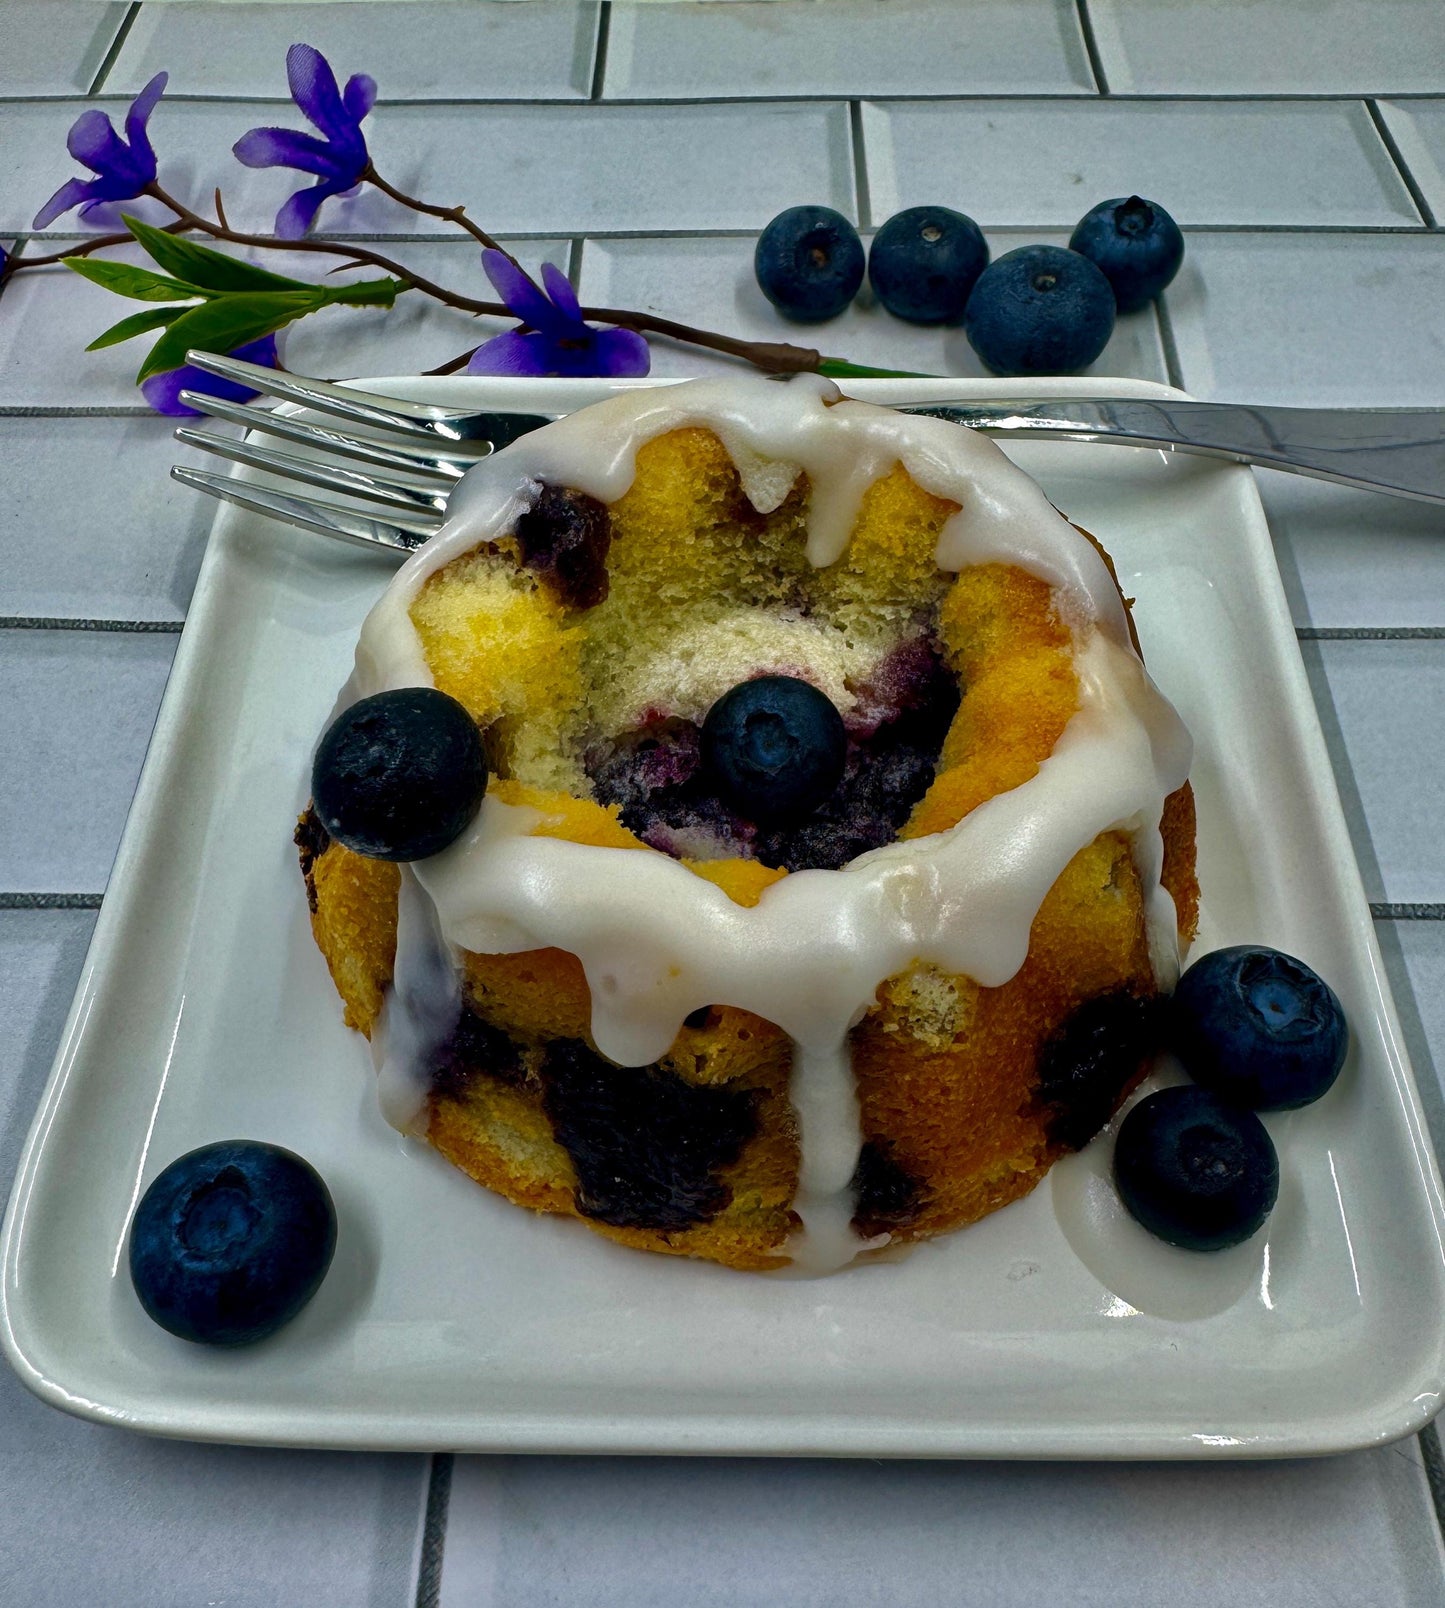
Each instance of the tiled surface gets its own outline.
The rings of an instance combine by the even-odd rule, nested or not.
[[[217,1448],[142,1438],[73,1419],[37,1402],[6,1367],[0,1366],[0,1490],[3,1494],[0,1541],[7,1583],[0,1598],[16,1608],[68,1608],[102,1602],[109,1608],[155,1608],[156,1603],[244,1604],[246,1608],[411,1608],[419,1528],[426,1487],[426,1458],[354,1456]],[[8,1190],[29,1118],[42,1089],[95,919],[89,911],[0,912],[0,1190]]]
[[[1209,0],[1204,4],[1161,3],[1157,0],[1089,0],[1089,14],[1107,85],[1115,94],[1158,93],[1368,94],[1439,90],[1445,51],[1445,11],[1433,0]]]
[[[341,79],[357,70],[372,74],[384,101],[407,99],[576,99],[588,96],[592,80],[599,0],[546,0],[541,4],[460,4],[431,0],[400,6],[370,3],[314,5],[170,3],[143,4],[105,81],[107,93],[133,93],[157,71],[169,70],[171,92],[216,97],[285,96],[285,51],[297,39],[314,45],[331,60]]]
[[[841,1603],[923,1608],[942,1603],[1027,1608],[1042,1602],[1142,1608],[1178,1603],[1317,1608],[1323,1603],[1432,1608],[1441,1600],[1441,1551],[1417,1447],[1411,1445],[1318,1462],[1189,1466],[723,1462],[459,1459],[454,1470],[440,1608],[568,1608],[584,1600],[589,1608],[740,1608],[830,1608]]]
[[[1257,478],[1276,545],[1276,552],[1297,625],[1328,629],[1409,627],[1445,629],[1445,508],[1353,490],[1297,476],[1259,470]]]
[[[951,205],[984,224],[1071,227],[1099,200],[1135,192],[1161,202],[1181,225],[1389,225],[1421,221],[1363,105],[1349,102],[1163,101],[1016,101],[867,103],[862,109],[872,220],[879,223],[900,208],[929,203]]]
[[[1303,404],[1445,404],[1445,234],[1426,225],[1445,216],[1445,12],[1436,0],[1089,0],[1087,14],[1110,97],[1095,94],[1075,0],[837,0],[602,8],[588,0],[307,6],[0,0],[0,240],[7,245],[71,171],[64,133],[88,103],[117,114],[152,71],[171,71],[171,93],[151,122],[165,183],[202,204],[218,179],[237,225],[265,231],[294,176],[240,169],[228,146],[255,123],[302,124],[284,96],[284,48],[299,37],[378,80],[384,100],[366,127],[377,164],[400,187],[467,208],[527,260],[576,265],[587,300],[648,308],[726,331],[816,345],[856,361],[966,375],[978,369],[958,331],[910,329],[867,301],[823,328],[786,326],[762,303],[749,273],[753,236],[783,205],[820,200],[874,225],[905,204],[944,200],[986,224],[996,253],[1033,239],[1058,239],[1098,199],[1137,190],[1166,203],[1188,230],[1188,261],[1159,318],[1123,319],[1097,370],[1178,380],[1201,396]],[[1337,1602],[1392,1608],[1445,1601],[1440,1534],[1415,1442],[1317,1463],[1162,1468],[459,1459],[438,1598],[444,1608],[873,1602],[1285,1605]],[[4,909],[29,892],[98,894],[105,882],[177,639],[174,633],[5,628],[17,615],[177,623],[184,611],[212,509],[164,478],[178,449],[129,384],[141,346],[83,356],[84,341],[130,308],[56,270],[14,279],[0,301],[0,1186],[13,1169],[85,951],[90,912]],[[196,1603],[404,1608],[437,1601],[435,1570],[420,1563],[426,1459],[243,1452],[142,1441],[56,1415],[0,1375],[0,1599],[29,1605]],[[1445,514],[1265,473],[1260,482],[1370,897],[1427,917],[1445,907],[1437,800],[1445,791]],[[497,328],[407,297],[390,317],[336,309],[284,337],[296,368],[335,375],[420,370],[449,358]],[[1379,921],[1382,948],[1437,1144],[1445,1141],[1445,920]],[[324,221],[473,296],[488,297],[473,245],[373,194],[327,204]],[[701,372],[713,360],[658,342],[657,373]],[[84,99],[126,14],[131,24],[94,104]],[[333,260],[315,253],[275,264],[315,279]]]
[[[1304,644],[1304,651],[1369,899],[1393,903],[1445,903],[1445,839],[1440,830],[1440,803],[1445,791],[1445,638],[1418,640],[1326,640]]]
[[[806,104],[675,106],[403,105],[376,114],[368,145],[378,170],[403,192],[463,205],[498,234],[627,230],[760,229],[780,208],[805,201],[823,201],[850,215],[854,212],[851,140],[846,105]],[[244,131],[259,124],[302,125],[295,108],[162,100],[149,125],[160,160],[160,181],[185,202],[206,205],[218,180],[235,228],[268,231],[280,204],[296,185],[288,172],[242,168],[227,153]],[[0,104],[0,230],[28,228],[41,203],[69,174],[64,134],[82,106],[74,102]],[[325,226],[337,233],[406,233],[416,229],[418,217],[373,190],[328,206]],[[113,116],[123,114],[125,102],[105,102]],[[74,228],[73,220],[61,219],[55,229]],[[434,219],[423,232],[444,232]]]
[[[1095,88],[1073,0],[1067,0],[899,0],[831,0],[822,7],[809,0],[746,0],[728,5],[613,5],[603,93],[610,97],[776,96],[797,94],[803,84],[811,94],[948,95],[967,82],[971,93],[1085,93]]]
[[[53,0],[0,0],[0,96],[68,96],[89,92],[128,10],[124,3],[93,3],[89,0],[69,0],[63,5]]]
[[[1445,98],[1380,103],[1380,112],[1402,156],[1419,186],[1423,199],[1435,222],[1445,221]],[[1445,43],[1440,48],[1445,54]],[[1445,19],[1441,25],[1445,31]]]
[[[1307,234],[1246,232],[1192,235],[1184,265],[1166,295],[1185,387],[1201,398],[1319,406],[1436,406],[1445,404],[1445,321],[1439,317],[1441,286],[1445,276],[1445,234]]]
[[[959,327],[910,325],[889,315],[865,289],[848,313],[823,325],[784,325],[757,287],[752,273],[753,239],[728,238],[695,239],[645,238],[588,242],[583,253],[580,287],[584,301],[595,306],[636,308],[751,338],[782,340],[861,363],[935,373],[977,376],[985,372]],[[1120,319],[1110,343],[1090,372],[1168,379],[1155,313],[1151,310]],[[735,366],[729,361],[679,346],[656,343],[654,373],[683,374]],[[992,230],[988,240],[994,256],[1037,239],[1064,245],[1067,235],[1035,231],[1026,235]]]
[[[0,631],[0,755],[0,822],[0,890],[25,892],[93,893],[105,887],[177,643],[175,634],[36,630]]]
[[[207,502],[168,478],[169,466],[189,455],[172,440],[170,423],[153,416],[44,418],[0,416],[0,460],[7,464],[5,494],[0,500],[0,617],[110,618],[143,621],[174,621],[183,619],[214,510]],[[128,471],[120,478],[99,472],[102,466],[124,462]]]

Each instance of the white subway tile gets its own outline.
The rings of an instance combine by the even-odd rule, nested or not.
[[[531,100],[585,98],[590,90],[599,7],[596,0],[547,0],[540,4],[455,4],[426,0],[409,4],[340,3],[327,5],[164,3],[143,4],[106,79],[107,93],[135,92],[158,70],[170,71],[172,92],[220,97],[285,97],[285,53],[293,42],[311,43],[329,59],[341,82],[357,71],[374,77],[385,100],[462,98]]]
[[[1441,287],[1445,269],[1445,236],[1438,234],[1241,232],[1188,235],[1186,262],[1165,296],[1186,389],[1203,398],[1308,406],[1437,406],[1445,404],[1445,320],[1441,316]]]
[[[1445,11],[1431,0],[1196,0],[1163,6],[1155,0],[1089,0],[1089,15],[1108,86],[1112,93],[1299,94],[1369,94],[1440,89],[1445,58]]]
[[[93,3],[89,0],[68,0],[64,5],[52,0],[0,0],[0,95],[33,96],[65,96],[88,93],[125,18],[128,9],[125,3]]]
[[[1327,1600],[1390,1608],[1434,1608],[1445,1589],[1439,1539],[1417,1443],[1317,1461],[1191,1465],[558,1459],[457,1459],[454,1472],[439,1608],[528,1603],[529,1608],[559,1608],[577,1602],[580,1581],[588,1608],[734,1608],[738,1604],[830,1608],[843,1601],[915,1608],[950,1603],[1029,1608],[1046,1601],[1147,1608],[1177,1603],[1206,1608],[1268,1603],[1271,1608],[1315,1608]]]
[[[1302,645],[1369,899],[1390,902],[1445,902],[1445,841],[1440,832],[1439,800],[1445,797],[1445,747],[1440,740],[1440,716],[1445,704],[1445,640],[1323,640]]]
[[[0,821],[0,890],[20,892],[97,892],[104,888],[129,808],[178,639],[173,633],[124,633],[15,629],[0,631],[0,683],[7,691],[0,703]]]
[[[872,219],[878,222],[902,207],[930,203],[948,204],[986,223],[1070,228],[1099,201],[1136,192],[1165,206],[1180,224],[1386,225],[1421,221],[1363,105],[1349,102],[1129,101],[1099,99],[1080,102],[1027,100],[868,102],[862,112]]]
[[[1090,93],[1094,86],[1073,0],[894,0],[882,5],[876,0],[738,0],[726,5],[613,4],[609,31],[604,92],[609,97],[657,97],[848,95],[980,93]]]

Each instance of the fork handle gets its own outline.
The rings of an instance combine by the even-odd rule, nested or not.
[[[936,416],[999,436],[1136,444],[1245,462],[1427,502],[1445,503],[1445,409],[1313,409],[1160,399],[1081,399],[909,407],[905,411]]]

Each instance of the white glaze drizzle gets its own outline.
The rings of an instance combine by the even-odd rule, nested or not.
[[[579,957],[592,995],[591,1033],[601,1053],[622,1065],[647,1065],[664,1055],[693,1009],[729,1003],[773,1021],[794,1039],[793,1101],[804,1145],[795,1209],[805,1226],[785,1247],[797,1270],[830,1272],[875,1245],[853,1235],[850,1184],[862,1142],[846,1037],[887,978],[921,961],[992,987],[1008,982],[1026,959],[1030,926],[1046,893],[1076,852],[1111,827],[1129,831],[1146,896],[1151,954],[1163,984],[1178,966],[1174,905],[1159,883],[1163,800],[1186,779],[1191,749],[1188,734],[1129,646],[1124,608],[1103,560],[990,441],[946,422],[844,401],[829,381],[802,375],[785,384],[748,378],[626,393],[528,436],[471,471],[456,489],[445,527],[409,560],[362,627],[355,678],[360,694],[432,681],[408,609],[424,581],[453,558],[505,533],[542,481],[567,485],[611,504],[630,488],[638,449],[651,438],[693,424],[713,429],[733,457],[750,500],[764,513],[781,504],[801,468],[810,478],[808,557],[821,567],[842,555],[868,486],[901,462],[918,485],[961,506],[940,534],[936,561],[947,571],[999,560],[1045,578],[1072,633],[1081,701],[1053,752],[1030,781],[979,806],[948,832],[883,847],[836,871],[796,871],[747,908],[660,851],[608,849],[531,835],[536,815],[487,797],[472,829],[445,852],[412,867],[450,945],[490,954],[559,946]]]

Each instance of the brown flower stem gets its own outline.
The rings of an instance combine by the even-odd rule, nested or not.
[[[514,262],[515,258],[466,216],[464,206],[441,207],[405,194],[385,180],[369,162],[362,178],[402,205],[412,210],[450,222],[460,227],[487,249],[497,250]]]
[[[12,255],[5,265],[5,277],[24,270],[53,265],[73,257],[84,257],[102,248],[134,242],[128,231],[94,237],[80,244],[40,257],[22,257]],[[179,233],[189,227],[183,220],[164,226],[165,233]]]
[[[175,211],[184,227],[193,228],[215,239],[262,249],[321,253],[346,257],[354,262],[378,268],[448,305],[465,312],[507,317],[510,312],[503,303],[485,302],[461,296],[416,274],[394,260],[361,246],[329,242],[308,237],[296,240],[283,240],[276,237],[246,233],[223,227],[196,213],[161,189],[158,184],[151,184],[145,191]]]
[[[454,373],[465,367],[479,348],[474,347],[436,367],[422,372],[425,377],[444,376]]]
[[[238,231],[207,219],[153,183],[144,190],[175,213],[175,222],[164,226],[168,233],[181,233],[192,229],[216,240],[259,249],[318,253],[345,258],[350,262],[376,268],[448,306],[468,314],[511,318],[516,316],[505,304],[462,296],[412,271],[402,264],[366,247],[311,238],[289,240]],[[656,335],[742,359],[768,372],[791,373],[816,370],[823,357],[817,350],[780,343],[748,341],[689,326],[676,321],[621,309],[582,307],[581,316],[587,320]],[[5,264],[4,277],[23,270],[52,264],[132,241],[129,232],[103,235],[41,258],[11,257]],[[454,209],[437,209],[418,203],[418,209],[454,220],[490,249],[502,249]],[[431,373],[452,373],[469,361],[474,349]],[[411,200],[383,185],[379,186],[410,205]]]

